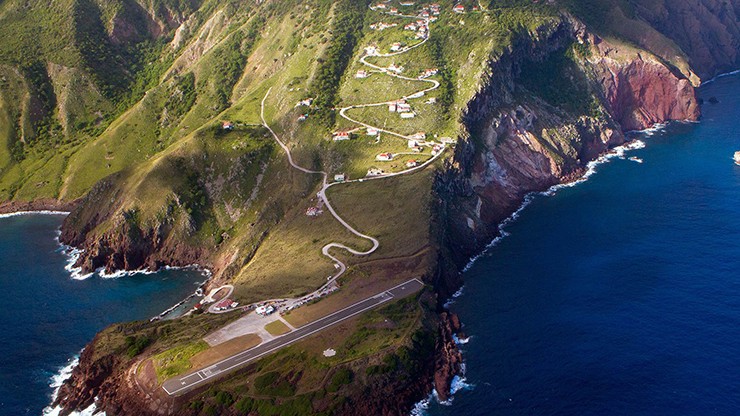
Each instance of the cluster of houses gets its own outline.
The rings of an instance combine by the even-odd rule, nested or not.
[[[390,7],[385,3],[381,2],[371,6],[369,7],[373,10],[385,11],[390,14],[396,15],[399,14],[399,10],[395,7]]]
[[[435,3],[428,6],[424,6],[418,13],[418,16],[427,19],[431,22],[435,22],[440,14],[441,6]]]
[[[432,156],[435,156],[440,153],[443,149],[444,148],[443,145],[439,144],[435,144],[432,148],[432,153],[431,151]]]
[[[453,8],[453,12],[460,14],[464,14],[466,11],[466,9],[464,5],[460,3],[457,3]],[[471,11],[476,12],[480,10],[481,9],[477,6],[473,6]]]
[[[370,29],[375,30],[381,31],[398,26],[398,24],[396,23],[392,23],[379,22],[369,25]]]
[[[356,130],[339,130],[332,133],[332,141],[345,141],[354,138],[353,131],[357,131]],[[377,128],[369,126],[366,129],[366,135],[375,137],[379,136],[380,132]]]
[[[388,103],[388,112],[394,112],[399,113],[400,117],[404,119],[414,118],[416,113],[412,112],[411,105],[403,99],[395,101]]]
[[[416,22],[407,24],[404,26],[404,30],[416,32],[415,39],[426,39],[429,35],[429,30],[427,20],[417,20]]]
[[[390,102],[388,105],[388,111],[391,112],[403,113],[407,112],[411,112],[411,104],[407,103],[405,99],[401,99],[399,100]]]
[[[239,304],[239,303],[227,298],[220,301],[214,306],[214,310],[217,311],[224,311],[230,309],[236,308]]]

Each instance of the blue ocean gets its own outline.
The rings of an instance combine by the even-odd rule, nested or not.
[[[638,136],[647,146],[601,165],[588,181],[547,196],[537,196],[505,230],[509,233],[465,274],[465,287],[451,307],[460,316],[470,340],[463,347],[467,374],[450,404],[431,403],[427,414],[440,415],[740,415],[740,167],[733,164],[732,154],[740,149],[740,76],[723,77],[701,88],[701,98],[717,97],[719,103],[703,105],[703,120],[697,124],[672,123],[657,133]]]
[[[26,215],[0,219],[0,291],[3,295],[0,316],[0,333],[4,339],[0,343],[0,416],[39,415],[50,402],[53,390],[50,386],[52,380],[91,339],[96,333],[111,323],[149,318],[157,315],[192,293],[205,278],[201,273],[191,270],[168,270],[149,275],[138,275],[105,279],[95,275],[83,280],[74,280],[64,268],[67,260],[56,238],[63,217],[56,215]]]

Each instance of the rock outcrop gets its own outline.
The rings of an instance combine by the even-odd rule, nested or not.
[[[453,378],[461,372],[461,366],[463,361],[462,355],[455,341],[455,336],[457,336],[461,328],[460,322],[457,315],[443,312],[439,324],[439,332],[436,345],[435,359],[434,388],[440,400],[445,401],[450,398],[451,385]]]
[[[656,58],[642,52],[625,50],[627,47],[618,47],[595,36],[590,36],[588,41],[594,44],[595,56],[592,62],[595,80],[602,90],[610,113],[623,131],[638,130],[670,120],[697,120],[700,114],[699,107],[692,84],[689,80],[673,73],[670,69]]]

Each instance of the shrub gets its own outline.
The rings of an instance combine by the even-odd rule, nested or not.
[[[354,374],[349,368],[341,368],[334,374],[328,386],[327,387],[327,391],[332,392],[336,392],[344,385],[350,384],[352,382]]]

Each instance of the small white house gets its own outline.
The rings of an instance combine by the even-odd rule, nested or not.
[[[368,78],[369,77],[369,73],[365,70],[358,70],[356,74],[355,73],[355,78],[360,79]]]
[[[346,181],[346,175],[344,174],[338,174],[334,175],[334,181],[337,182],[342,182]]]
[[[394,155],[391,153],[388,152],[384,153],[380,153],[380,154],[376,156],[376,160],[379,161],[389,161],[393,160]]]
[[[368,136],[377,136],[379,132],[376,128],[370,127],[368,127],[366,131]]]
[[[410,119],[415,117],[415,114],[412,112],[403,112],[405,113],[401,113],[400,116],[403,119]]]

